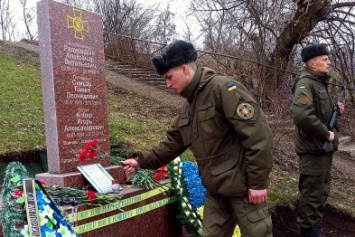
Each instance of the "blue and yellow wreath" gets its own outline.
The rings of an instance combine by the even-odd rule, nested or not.
[[[176,191],[176,195],[180,210],[180,213],[178,217],[179,221],[195,234],[197,237],[201,236],[202,231],[202,227],[203,211],[206,192],[205,188],[202,184],[197,165],[193,162],[189,161],[182,161],[180,157],[178,157],[172,162],[168,166],[170,174],[171,181]],[[238,225],[234,232],[233,237],[240,237],[240,231]]]

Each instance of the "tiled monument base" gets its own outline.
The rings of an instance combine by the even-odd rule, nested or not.
[[[79,172],[73,172],[60,174],[56,174],[44,173],[36,174],[35,178],[40,181],[44,181],[46,185],[50,186],[51,185],[57,185],[63,187],[73,187],[71,188],[83,187],[87,186],[89,184],[88,182],[82,174],[78,171]],[[112,165],[114,166],[110,166],[104,167],[111,176],[119,181],[119,183],[123,183],[124,181],[124,172],[121,167],[117,165]]]

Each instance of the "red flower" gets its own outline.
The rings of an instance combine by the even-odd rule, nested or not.
[[[160,181],[163,177],[161,174],[157,173],[155,173],[153,177],[155,181]]]
[[[13,193],[14,196],[18,198],[23,196],[23,192],[18,190],[15,190]]]
[[[169,173],[167,166],[166,164],[165,166],[163,166],[159,168],[158,169],[153,171],[154,174],[153,177],[156,181],[160,181],[160,180],[168,177]]]
[[[90,152],[89,150],[88,157],[90,160],[91,160],[95,158],[97,154],[97,151],[93,150],[91,150]]]
[[[79,155],[79,159],[80,163],[85,163],[86,161],[86,159],[92,160],[93,159],[97,156],[97,152],[96,149],[99,142],[95,139],[96,140],[92,140],[88,142],[87,142],[83,150]]]
[[[87,153],[88,153],[85,149],[80,153],[79,158],[80,163],[85,163],[86,161]]]
[[[96,140],[92,140],[87,143],[84,148],[84,149],[88,151],[90,150],[94,150],[98,144],[99,143],[98,140],[94,139]]]
[[[93,202],[96,198],[96,193],[95,192],[91,190],[87,190],[87,196],[90,202]]]

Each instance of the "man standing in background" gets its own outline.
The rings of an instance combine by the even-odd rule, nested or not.
[[[301,53],[302,59],[305,64],[305,68],[302,72],[299,79],[293,89],[293,95],[292,114],[297,133],[295,142],[296,148],[296,152],[299,157],[299,198],[297,224],[301,231],[301,237],[323,237],[317,231],[316,224],[323,216],[327,200],[330,192],[331,178],[331,170],[333,157],[333,153],[337,150],[338,140],[337,134],[333,131],[329,131],[327,125],[331,117],[334,104],[328,90],[330,62],[328,55],[330,54],[325,44],[313,44],[303,48]],[[323,144],[327,141],[330,143],[326,152],[322,152]],[[340,114],[344,112],[344,107],[343,103],[339,103],[338,108]]]

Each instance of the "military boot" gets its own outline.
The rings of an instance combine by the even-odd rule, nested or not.
[[[301,228],[301,237],[326,237],[323,235],[318,233],[318,231],[316,227],[314,226],[310,226],[312,227],[305,228]]]

